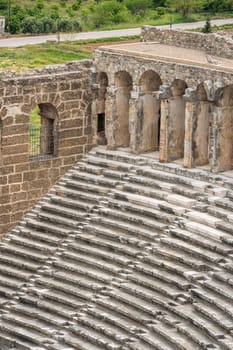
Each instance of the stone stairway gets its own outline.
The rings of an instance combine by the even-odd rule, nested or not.
[[[27,215],[21,223],[0,241],[0,350],[27,350],[130,350],[233,350],[233,180],[223,175],[211,174],[201,169],[187,170],[176,164],[162,164],[147,156],[133,156],[122,150],[108,151],[103,147],[98,147],[91,152],[68,173]]]

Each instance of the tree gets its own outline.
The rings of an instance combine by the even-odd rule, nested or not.
[[[192,10],[195,10],[199,8],[201,3],[200,0],[168,0],[167,2],[167,6],[173,11],[177,11],[181,13],[182,17],[187,18]]]

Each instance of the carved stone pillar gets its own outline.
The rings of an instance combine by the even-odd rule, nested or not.
[[[184,167],[191,168],[193,167],[194,163],[194,151],[193,147],[194,143],[194,131],[196,126],[197,120],[197,97],[196,90],[195,90],[188,88],[185,92],[184,98],[186,102],[185,115],[185,130],[184,151]]]
[[[92,87],[93,98],[91,107],[92,115],[92,133],[93,145],[97,145],[97,137],[98,139],[97,132],[97,123],[98,105],[98,95],[99,85],[97,84],[93,84]]]
[[[115,135],[117,127],[117,120],[116,93],[116,89],[113,85],[107,88],[107,89],[105,105],[105,118],[106,118],[105,122],[106,122],[105,126],[105,130],[107,141],[107,148],[110,149],[114,149],[117,147],[116,142],[116,135]]]
[[[169,100],[172,96],[171,90],[170,86],[166,85],[161,85],[160,90],[157,95],[158,97],[161,101],[161,109],[160,136],[160,157],[159,155],[160,162],[168,162],[169,160],[169,126],[170,108],[170,104]]]
[[[131,97],[129,103],[129,123],[130,143],[130,148],[133,153],[139,153],[139,149],[141,133],[142,115],[142,107],[141,105],[139,87],[135,85],[132,90],[131,93]]]
[[[204,82],[205,87],[208,96],[208,100],[212,102],[211,107],[211,112],[209,138],[209,159],[212,171],[215,172],[227,170],[232,167],[228,167],[225,161],[225,156],[222,145],[226,139],[226,135],[223,135],[223,131],[225,122],[229,118],[225,118],[226,115],[223,101],[222,101],[224,90],[224,82],[220,80],[216,81],[209,80]],[[232,134],[228,124],[225,129],[229,134],[228,139],[232,145]]]

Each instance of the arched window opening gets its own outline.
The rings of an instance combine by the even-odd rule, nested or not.
[[[116,118],[115,141],[115,147],[128,147],[130,139],[129,128],[129,106],[130,94],[133,86],[132,79],[128,72],[124,71],[118,71],[115,76],[115,85],[117,89],[116,94]]]
[[[105,107],[106,95],[108,84],[108,78],[106,73],[102,72],[98,75],[97,81],[99,86],[98,94],[97,115],[97,144],[106,144],[105,125]]]
[[[58,143],[57,116],[57,112],[56,108],[52,105],[48,103],[40,104],[35,108],[34,108],[30,115],[29,130],[29,156],[32,158],[45,158],[57,155],[58,149]]]

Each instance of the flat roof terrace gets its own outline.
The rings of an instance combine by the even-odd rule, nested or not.
[[[216,56],[211,55],[201,50],[180,47],[162,44],[155,42],[139,42],[141,43],[120,44],[108,46],[102,46],[97,49],[99,50],[120,55],[135,57],[141,57],[145,59],[183,64],[214,69],[220,71],[228,71],[233,72],[233,59],[224,58]]]

